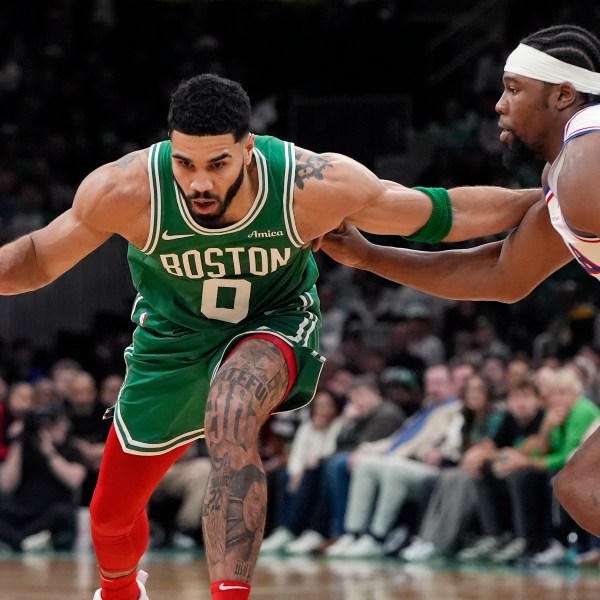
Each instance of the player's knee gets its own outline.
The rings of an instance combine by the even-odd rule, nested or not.
[[[127,532],[131,528],[133,519],[130,514],[126,512],[122,506],[120,510],[115,510],[114,504],[110,502],[106,502],[96,494],[93,498],[90,504],[90,521],[92,532],[100,532],[105,535],[121,535]]]
[[[577,523],[585,529],[589,529],[597,519],[597,514],[590,502],[593,497],[593,492],[588,487],[582,479],[583,475],[579,470],[577,464],[573,463],[568,463],[559,473],[554,480],[554,492],[556,497],[562,506]]]
[[[570,474],[565,468],[558,473],[554,480],[553,486],[555,495],[564,507],[567,501],[568,503],[569,495],[569,491],[571,487]]]

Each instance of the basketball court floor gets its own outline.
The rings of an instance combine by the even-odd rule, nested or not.
[[[260,556],[253,585],[252,600],[540,600],[600,600],[600,569],[553,568],[535,569],[496,567],[456,566],[443,561],[424,564],[406,564],[394,559],[377,559],[359,560],[272,556]],[[92,555],[88,553],[77,556],[70,554],[39,553],[18,557],[10,556],[0,557],[0,600],[91,600],[98,583],[96,565]],[[141,566],[150,576],[146,586],[151,600],[210,600],[206,563],[201,553],[192,551],[162,552],[146,553]]]

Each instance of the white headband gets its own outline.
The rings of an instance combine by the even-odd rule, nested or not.
[[[505,72],[513,73],[545,82],[555,84],[566,82],[570,82],[578,92],[594,94],[600,94],[600,74],[562,61],[543,52],[523,44],[519,44],[517,48],[508,56],[504,69]]]

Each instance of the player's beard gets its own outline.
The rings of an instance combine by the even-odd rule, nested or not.
[[[185,196],[187,206],[191,215],[195,222],[204,227],[209,228],[214,228],[222,226],[221,220],[227,211],[243,182],[245,171],[245,165],[242,164],[240,171],[235,180],[225,193],[224,199],[221,199],[218,195],[211,192],[196,192]],[[202,199],[215,200],[218,204],[216,210],[211,214],[199,214],[192,210],[192,201]]]
[[[527,164],[543,167],[544,161],[541,151],[536,146],[528,146],[519,138],[513,134],[513,139],[511,144],[504,147],[502,157],[502,163],[510,172],[517,173],[521,167]]]

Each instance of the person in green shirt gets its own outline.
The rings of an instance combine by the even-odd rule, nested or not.
[[[522,540],[522,552],[514,558],[530,558],[534,564],[550,564],[564,559],[567,551],[560,542],[553,538],[553,528],[551,519],[553,478],[564,465],[582,442],[590,426],[600,415],[600,408],[583,395],[583,384],[573,370],[565,367],[554,371],[547,382],[547,406],[545,416],[538,434],[527,439],[520,448],[504,448],[494,466],[495,475],[506,479],[510,492],[513,509],[515,532]],[[566,536],[560,525],[556,537]]]

